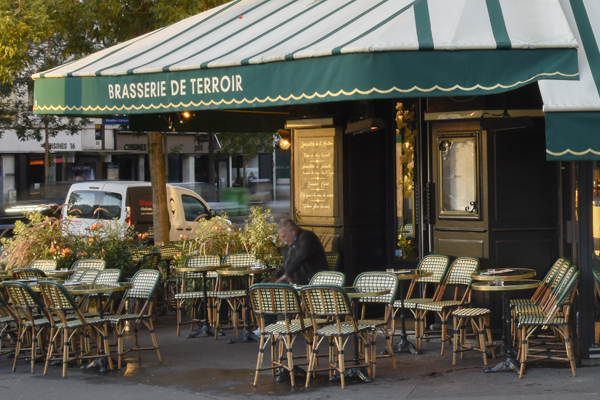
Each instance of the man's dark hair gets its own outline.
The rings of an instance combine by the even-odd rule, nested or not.
[[[280,221],[277,227],[277,231],[282,230],[290,231],[290,230],[295,228],[297,229],[298,227],[296,223],[290,219],[285,218]]]

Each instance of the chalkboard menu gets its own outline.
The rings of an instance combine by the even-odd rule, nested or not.
[[[336,217],[339,213],[337,190],[339,176],[336,172],[338,168],[336,158],[335,129],[297,130],[294,140],[295,209],[299,212],[301,217]]]

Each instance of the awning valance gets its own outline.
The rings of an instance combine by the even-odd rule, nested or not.
[[[546,159],[551,160],[562,161],[585,160],[600,160],[600,51],[598,41],[600,37],[600,3],[596,0],[560,0],[568,21],[580,45],[578,49],[578,61],[580,69],[580,79],[576,81],[540,81],[539,85],[543,100],[546,124]]]
[[[362,99],[408,97],[481,95],[511,90],[541,79],[577,79],[576,41],[557,0],[254,0],[235,0],[227,4],[49,71],[35,75],[34,113],[84,115],[154,113],[185,110],[245,108]]]

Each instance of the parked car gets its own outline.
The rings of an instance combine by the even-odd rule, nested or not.
[[[150,182],[127,181],[91,181],[72,184],[67,196],[66,207],[63,206],[62,219],[70,218],[68,228],[70,233],[78,235],[87,235],[91,225],[101,220],[111,220],[116,219],[122,223],[127,223],[139,233],[147,233],[150,239],[154,237],[153,220],[154,210],[152,196],[152,190]],[[210,219],[217,215],[198,194],[185,188],[167,184],[167,199],[170,227],[170,241],[179,240],[181,235],[186,235],[192,239],[195,234],[194,229],[199,218]]]
[[[7,203],[0,205],[0,237],[11,237],[14,226],[16,221],[29,222],[26,214],[32,211],[40,211],[45,215],[58,217],[60,213],[59,208],[64,203],[64,198],[60,199],[44,199],[20,201],[13,203]]]

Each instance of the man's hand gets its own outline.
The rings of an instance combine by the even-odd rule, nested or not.
[[[288,276],[284,274],[277,280],[277,283],[287,283],[291,284],[292,282],[291,278]]]

